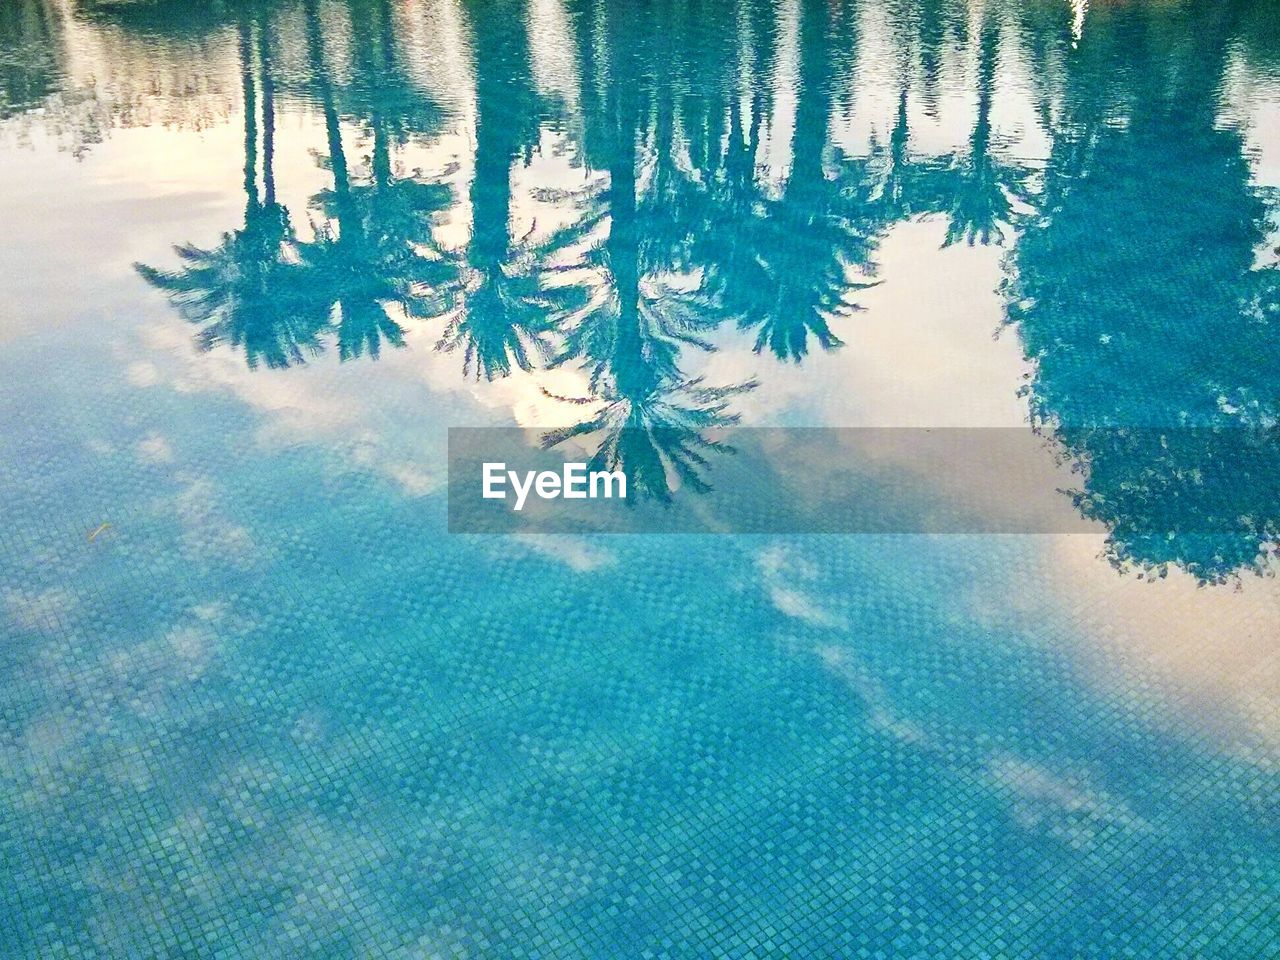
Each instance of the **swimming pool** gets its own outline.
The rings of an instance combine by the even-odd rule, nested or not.
[[[1280,409],[1280,14],[1268,3],[867,0],[132,0],[4,0],[0,14],[0,841],[0,955],[19,957],[1280,957],[1280,498],[1272,443]],[[717,430],[1033,430],[1063,478],[1042,493],[1086,532],[813,532],[449,533],[449,429],[522,430],[627,470],[639,497],[680,511],[736,491],[700,438]],[[878,477],[927,501],[940,480],[917,461],[867,446],[831,457],[874,461]],[[795,472],[756,496],[784,507],[807,492]]]

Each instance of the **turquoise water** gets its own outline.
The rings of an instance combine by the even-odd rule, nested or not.
[[[644,4],[610,0],[2,0],[0,36],[0,955],[18,957],[1280,957],[1280,502],[1272,441],[1280,410],[1280,20],[1268,2],[758,0]],[[1006,427],[1037,429],[1060,506],[1090,532],[1034,535],[465,535],[446,532],[447,428],[519,426],[628,470],[644,498],[694,504],[717,468],[698,440],[726,427]],[[925,498],[936,478],[880,447],[838,450]]]

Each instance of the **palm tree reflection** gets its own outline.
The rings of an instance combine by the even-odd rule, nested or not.
[[[136,268],[147,281],[166,294],[184,318],[202,327],[196,342],[205,352],[223,343],[243,351],[248,367],[284,368],[301,362],[321,349],[319,338],[326,318],[317,309],[313,289],[300,261],[299,245],[287,211],[274,201],[274,105],[268,97],[263,106],[267,149],[264,159],[266,198],[257,185],[259,125],[254,78],[254,60],[269,65],[265,24],[258,24],[262,47],[258,58],[253,54],[253,25],[246,10],[238,20],[240,70],[244,108],[244,187],[246,202],[243,228],[225,234],[220,244],[210,250],[186,244],[175,248],[182,267],[170,272],[137,263]]]
[[[439,110],[420,98],[410,110],[408,85],[398,73],[388,48],[390,8],[386,0],[375,0],[383,19],[383,57],[377,62],[361,57],[353,86],[366,96],[356,104],[371,116],[374,145],[370,182],[354,182],[343,141],[339,102],[324,49],[323,22],[317,0],[303,0],[309,76],[324,119],[327,150],[321,162],[331,173],[334,185],[313,198],[313,208],[321,215],[311,241],[299,241],[287,210],[277,202],[275,170],[275,75],[268,4],[247,3],[241,7],[238,22],[244,133],[245,224],[211,250],[187,244],[176,248],[182,266],[172,272],[138,264],[139,273],[169,297],[185,319],[202,326],[197,343],[205,351],[223,342],[244,351],[248,366],[289,367],[319,353],[331,333],[342,361],[362,356],[379,357],[383,345],[402,346],[405,334],[396,316],[435,317],[448,310],[458,273],[457,262],[433,242],[432,225],[453,199],[446,185],[418,176],[402,177],[395,174],[390,142],[439,119]],[[379,89],[393,95],[395,120],[373,108]],[[262,189],[258,183],[259,142],[262,146]],[[260,119],[257,97],[262,94]]]
[[[600,224],[607,205],[609,230],[602,242],[591,242],[594,229],[579,229],[585,240],[563,266],[559,285],[550,289],[561,309],[562,347],[552,364],[579,363],[588,373],[591,397],[558,399],[592,408],[588,416],[571,426],[545,433],[542,444],[550,447],[575,438],[599,437],[591,462],[599,468],[622,469],[638,493],[669,502],[673,483],[705,491],[706,454],[723,448],[708,432],[738,419],[729,409],[730,398],[754,387],[754,382],[715,388],[680,372],[681,348],[711,349],[702,336],[726,319],[706,274],[696,268],[689,239],[694,231],[683,198],[696,188],[671,168],[670,149],[647,157],[642,147],[650,128],[658,145],[664,144],[674,120],[660,104],[667,92],[643,71],[643,50],[622,40],[636,35],[623,10],[609,9],[602,39],[614,71],[606,97],[587,127],[596,132],[594,154],[608,154],[609,188],[585,195],[583,224]],[[650,189],[642,192],[636,171],[647,167]]]
[[[434,137],[444,113],[414,85],[397,57],[391,0],[350,0],[349,69],[335,70],[325,52],[328,7],[302,0],[307,82],[287,89],[316,103],[324,120],[326,188],[311,199],[314,238],[301,240],[275,192],[276,97],[286,75],[274,63],[267,0],[237,6],[244,119],[245,223],[210,250],[184,245],[174,272],[138,267],[200,330],[201,348],[228,343],[252,366],[291,367],[333,342],[344,362],[404,345],[407,317],[439,323],[439,349],[460,355],[463,375],[488,380],[553,368],[581,369],[587,396],[559,397],[581,415],[543,443],[589,442],[596,467],[625,469],[640,492],[667,501],[675,486],[704,490],[720,429],[737,421],[734,405],[755,379],[718,387],[689,372],[740,329],[753,353],[795,363],[848,341],[861,291],[874,282],[876,244],[896,224],[925,215],[946,222],[944,246],[1012,243],[1002,290],[1036,372],[1028,388],[1035,422],[1089,470],[1077,506],[1109,527],[1114,560],[1162,569],[1177,564],[1211,580],[1252,564],[1278,534],[1275,448],[1265,433],[1277,420],[1274,326],[1280,316],[1280,282],[1263,253],[1267,216],[1237,129],[1220,121],[1220,91],[1231,45],[1257,28],[1236,5],[1181,13],[1201,47],[1180,47],[1159,9],[1100,9],[1075,47],[1066,10],[988,7],[974,17],[976,118],[966,144],[953,154],[927,156],[912,123],[939,112],[943,70],[970,46],[961,0],[926,0],[893,8],[894,102],[885,128],[862,155],[838,150],[832,130],[851,109],[861,15],[854,0],[800,0],[793,127],[785,145],[770,78],[783,77],[786,20],[771,0],[735,0],[734,13],[660,0],[663,32],[651,30],[643,11],[613,0],[566,0],[580,72],[579,106],[544,103],[534,79],[525,0],[480,0],[465,7],[475,61],[475,137],[470,240],[457,252],[435,242],[442,215],[459,200],[443,183],[402,167],[411,140]],[[1024,51],[1033,59],[1033,105],[1051,145],[1041,178],[999,133],[993,117],[1001,65]],[[534,188],[564,226],[528,229],[513,184],[553,132],[572,150],[579,182]],[[1165,535],[1191,517],[1193,527],[1227,531],[1211,537]],[[776,184],[764,173],[789,146],[790,169]],[[1177,166],[1162,155],[1172,139],[1180,145]],[[1136,66],[1118,75],[1106,67],[1125,59]]]
[[[1013,199],[1027,199],[1024,185],[1028,172],[1019,166],[1005,163],[998,159],[994,149],[991,116],[994,84],[998,62],[999,34],[994,15],[984,16],[979,39],[978,103],[977,119],[970,138],[968,156],[955,168],[954,200],[949,213],[949,223],[944,246],[964,240],[970,247],[976,242],[984,245],[1002,241],[1002,229],[1013,221]]]
[[[394,317],[397,312],[428,319],[448,310],[458,275],[457,262],[434,242],[433,225],[452,200],[451,190],[443,183],[394,176],[390,148],[390,123],[380,97],[387,92],[398,116],[398,131],[412,121],[436,123],[439,111],[411,95],[396,69],[389,41],[391,11],[385,0],[378,0],[376,12],[382,23],[382,57],[375,61],[365,54],[358,57],[354,85],[374,133],[372,176],[369,183],[353,184],[343,140],[336,99],[323,48],[322,27],[317,0],[306,0],[309,63],[325,119],[329,166],[334,186],[313,198],[313,205],[325,215],[303,256],[332,311],[340,360],[344,361],[366,355],[377,360],[384,342],[398,348],[404,345],[404,330]],[[366,37],[361,48],[367,51],[374,41]],[[356,11],[359,22],[369,11]]]
[[[738,175],[732,182],[739,190],[746,188],[749,194],[731,205],[739,215],[731,224],[739,250],[729,256],[733,272],[725,284],[726,298],[742,329],[756,330],[755,353],[768,350],[781,360],[800,362],[809,352],[811,338],[825,351],[843,344],[831,324],[850,319],[858,310],[857,293],[875,284],[856,275],[868,272],[878,227],[867,215],[864,169],[843,160],[830,172],[824,162],[828,140],[828,120],[838,95],[840,77],[836,73],[836,35],[829,29],[826,4],[808,1],[801,9],[799,86],[792,149],[792,169],[781,200],[766,200]]]
[[[463,310],[452,317],[437,347],[442,350],[462,352],[464,374],[491,380],[509,376],[513,368],[531,370],[535,359],[544,358],[551,322],[539,301],[535,264],[522,240],[512,238],[512,163],[531,152],[539,133],[537,100],[528,66],[530,59],[524,4],[511,0],[489,0],[468,7],[474,39],[476,124],[475,172],[471,192],[473,227],[467,262]]]

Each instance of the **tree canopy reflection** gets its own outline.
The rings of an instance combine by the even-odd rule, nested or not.
[[[739,350],[750,362],[804,364],[815,352],[858,349],[861,293],[876,281],[879,241],[897,224],[927,216],[946,222],[945,244],[1005,246],[1003,298],[1035,373],[1027,388],[1034,423],[1083,469],[1077,505],[1109,528],[1112,559],[1158,572],[1174,564],[1210,581],[1258,564],[1280,525],[1270,434],[1280,417],[1275,201],[1255,184],[1241,129],[1223,106],[1233,56],[1275,67],[1276,51],[1261,4],[1093,5],[1077,38],[1067,4],[926,0],[888,4],[871,0],[746,0],[642,7],[617,0],[560,0],[573,94],[560,103],[535,78],[534,8],[525,0],[472,0],[459,8],[473,73],[466,117],[428,90],[401,36],[416,8],[379,0],[240,0],[213,5],[197,21],[157,2],[80,5],[78,15],[146,36],[225,36],[238,54],[246,213],[214,246],[179,245],[176,268],[138,267],[195,327],[201,348],[231,347],[251,366],[291,367],[331,349],[341,361],[373,361],[423,328],[427,343],[458,358],[462,375],[488,381],[553,368],[581,369],[588,395],[561,397],[576,418],[546,442],[591,442],[601,463],[630,468],[654,497],[706,483],[713,428],[736,421],[735,404],[756,382],[714,383],[701,372],[714,351]],[[18,0],[0,12],[0,113],[27,110],[58,83],[58,20],[37,0]],[[281,110],[306,110],[323,121],[325,186],[296,211],[280,204],[274,158]],[[407,153],[467,124],[473,145],[466,191],[414,167]],[[1048,144],[1046,160],[1022,157],[997,122],[1005,62],[1025,67],[1022,116]],[[950,153],[927,152],[919,125],[941,117],[963,74],[972,122]],[[860,95],[874,83],[889,91],[894,108],[861,149],[847,146]],[[568,151],[574,181],[527,185],[551,143]],[[522,194],[532,191],[557,223],[522,227]],[[868,29],[889,53],[877,72],[859,61]],[[441,223],[465,215],[466,242],[442,243]],[[1168,534],[1189,518],[1215,536]]]
[[[1267,205],[1253,184],[1239,128],[1218,122],[1218,99],[1240,4],[1186,11],[1197,45],[1194,51],[1181,43],[1182,32],[1163,30],[1160,12],[1146,8],[1115,9],[1078,46],[1079,70],[1067,74],[1066,109],[1052,127],[1053,145],[1033,222],[1017,243],[1008,277],[1009,312],[1036,367],[1031,393],[1033,417],[1088,468],[1077,504],[1111,530],[1110,555],[1162,574],[1171,563],[1210,581],[1256,565],[1280,537],[1280,465],[1275,430],[1280,414],[1280,351],[1277,344],[1277,269],[1274,262],[1257,265],[1267,239]],[[1094,66],[1112,55],[1119,44],[1136,60],[1135,69],[1117,75]],[[1178,144],[1177,163],[1168,161],[1169,144]]]

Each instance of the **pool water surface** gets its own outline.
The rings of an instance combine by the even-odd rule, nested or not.
[[[1242,0],[0,0],[0,957],[739,958],[1280,958],[1280,285],[1280,9]],[[448,532],[449,427],[519,428],[630,473],[637,498],[693,510],[719,468],[704,438],[726,428],[1031,428],[1062,476],[1045,494],[1085,532],[685,533],[484,535]],[[878,475],[927,498],[937,479],[880,451]],[[805,493],[795,464],[778,504]]]

